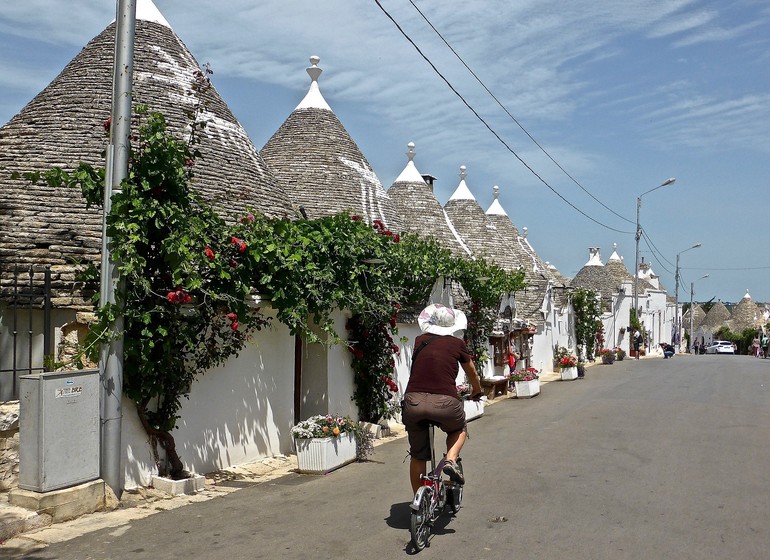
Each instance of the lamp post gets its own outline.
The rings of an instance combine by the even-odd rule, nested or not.
[[[693,320],[694,316],[693,309],[693,305],[694,285],[695,281],[691,282],[690,299],[690,314],[689,347],[690,353],[692,353],[693,347]],[[708,273],[697,280],[708,278],[709,277]]]
[[[698,243],[678,253],[677,252],[676,261],[675,286],[675,319],[674,323],[675,331],[674,339],[673,343],[677,352],[679,351],[681,339],[681,330],[679,317],[678,296],[678,290],[680,279],[680,266],[679,266],[681,254],[695,248],[700,248],[703,244]]]
[[[634,279],[634,286],[633,301],[635,314],[638,314],[638,291],[639,257],[639,241],[641,237],[640,213],[641,203],[641,198],[645,195],[655,190],[674,183],[676,179],[672,177],[668,179],[658,186],[643,193],[637,197],[636,212],[636,225],[635,242],[636,240]],[[637,315],[637,320],[640,320]]]

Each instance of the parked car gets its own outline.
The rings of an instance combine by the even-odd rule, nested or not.
[[[707,346],[705,350],[706,354],[734,354],[734,347],[732,342],[726,341],[716,340]]]

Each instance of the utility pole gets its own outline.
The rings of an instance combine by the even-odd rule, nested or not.
[[[107,151],[106,172],[103,207],[102,264],[100,302],[102,306],[115,303],[115,288],[120,282],[118,267],[112,257],[107,229],[107,217],[110,213],[113,192],[120,192],[121,183],[128,176],[129,141],[131,118],[132,84],[136,18],[136,0],[117,0],[115,31],[115,46],[110,141]],[[118,309],[110,341],[102,346],[100,357],[100,376],[102,385],[101,404],[101,477],[119,499],[122,494],[123,486],[121,434],[122,420],[123,354],[123,317]]]

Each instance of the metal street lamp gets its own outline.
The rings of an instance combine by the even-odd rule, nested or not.
[[[679,351],[681,340],[681,329],[679,315],[678,296],[678,292],[680,277],[679,273],[680,269],[679,263],[681,254],[690,250],[701,247],[702,243],[698,243],[678,253],[677,252],[676,261],[675,286],[675,319],[674,323],[675,331],[674,339],[673,343],[677,352]]]
[[[674,183],[676,179],[672,177],[668,179],[661,184],[641,194],[637,197],[636,214],[636,230],[635,239],[636,243],[635,258],[634,281],[634,290],[633,295],[634,313],[638,315],[638,286],[639,264],[639,241],[641,237],[640,212],[641,204],[641,198],[645,195],[660,188]],[[637,316],[637,320],[640,318]]]
[[[693,309],[693,305],[694,285],[695,281],[691,282],[690,299],[690,309],[689,307],[690,314],[690,319],[689,342],[689,350],[692,354],[693,346],[693,322],[694,316]],[[707,278],[710,276],[707,274],[696,280],[696,281]]]

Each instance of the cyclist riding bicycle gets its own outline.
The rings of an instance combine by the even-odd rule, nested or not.
[[[479,379],[476,369],[461,333],[467,328],[467,319],[462,311],[439,304],[431,304],[421,312],[418,321],[422,333],[415,340],[410,377],[404,397],[403,421],[407,430],[410,448],[410,482],[415,493],[421,484],[421,476],[426,475],[426,465],[431,455],[429,443],[428,424],[433,421],[446,435],[446,464],[442,471],[458,484],[464,484],[463,474],[456,464],[461,449],[467,437],[467,427],[463,405],[457,395],[456,381],[459,364],[465,372],[471,387],[473,398],[478,399],[482,393]]]

